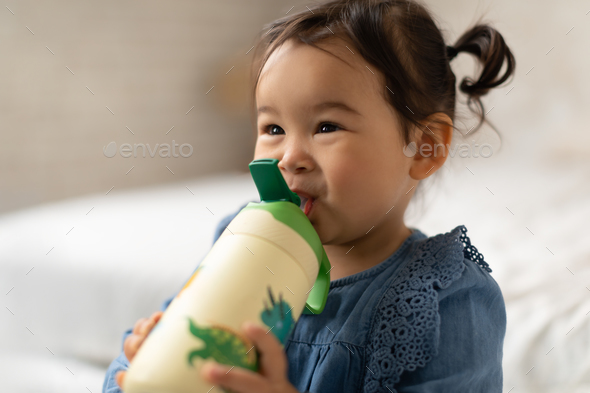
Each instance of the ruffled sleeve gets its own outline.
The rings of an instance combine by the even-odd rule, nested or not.
[[[364,392],[370,393],[377,392],[502,392],[502,348],[506,325],[506,317],[504,303],[500,289],[495,281],[489,274],[489,267],[475,247],[471,246],[465,227],[461,225],[448,233],[428,238],[418,246],[413,258],[392,281],[379,304],[371,331],[367,354],[367,370],[365,374]]]

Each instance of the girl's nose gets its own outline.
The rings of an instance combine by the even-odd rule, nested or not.
[[[292,138],[292,140],[285,142],[283,153],[278,164],[279,168],[291,173],[298,173],[308,171],[313,169],[314,162],[312,154],[310,153],[309,146],[300,138]]]

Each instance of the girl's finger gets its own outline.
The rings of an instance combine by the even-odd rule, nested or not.
[[[139,332],[139,334],[142,336],[146,336],[148,333],[153,327],[155,323],[153,320],[154,319],[149,319],[145,321],[144,322],[140,327]]]
[[[220,385],[224,388],[229,389],[233,392],[240,393],[263,392],[267,391],[268,382],[260,375],[249,370],[239,367],[226,366],[210,360],[203,364],[201,371],[201,376],[207,381],[213,385]]]
[[[154,326],[158,323],[160,319],[163,314],[164,313],[160,311],[154,313],[150,316],[149,320],[146,320],[140,328],[139,330],[141,334],[146,336],[150,333]]]
[[[259,361],[261,374],[267,377],[272,381],[284,381],[287,370],[287,360],[282,347],[280,343],[273,333],[260,326],[250,322],[245,322],[242,326],[243,330],[254,343],[260,355]]]
[[[132,333],[135,334],[139,334],[139,330],[144,322],[148,319],[146,318],[140,318],[135,324]]]
[[[134,351],[135,340],[137,336],[135,335],[129,335],[125,340],[123,346],[123,350],[126,357],[130,363],[133,357]]]
[[[148,336],[136,336],[134,341],[133,344],[133,348],[134,352],[133,355],[134,357],[137,353],[139,349],[143,344],[147,337]]]
[[[144,340],[144,338],[140,336],[136,335],[132,335],[134,336],[129,336],[126,340],[124,344],[124,352],[129,362],[131,362]]]
[[[163,314],[163,312],[162,311],[158,311],[153,314],[152,319],[157,323],[161,318]]]
[[[123,383],[126,373],[125,371],[121,371],[117,372],[115,377],[116,381],[120,388],[124,387],[123,386]]]

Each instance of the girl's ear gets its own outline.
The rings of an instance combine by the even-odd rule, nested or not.
[[[404,154],[407,151],[414,151],[409,174],[414,180],[422,180],[433,174],[443,165],[446,160],[452,139],[453,130],[452,125],[452,121],[446,113],[438,112],[429,116],[422,124],[421,129],[416,129],[414,141],[410,145],[404,149]]]

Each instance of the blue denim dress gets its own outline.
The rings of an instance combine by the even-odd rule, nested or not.
[[[506,328],[506,310],[501,290],[490,274],[491,269],[466,235],[466,228],[462,224],[449,232],[428,237],[418,229],[410,228],[413,232],[393,254],[381,263],[359,273],[331,281],[325,309],[318,315],[302,314],[284,345],[288,361],[288,379],[301,392],[326,393],[356,392],[360,393],[501,392],[503,383],[502,366],[503,345]],[[103,386],[103,393],[121,393],[114,377],[117,371],[128,369],[129,363],[123,352],[108,367]],[[244,206],[220,221],[215,232],[214,241]],[[175,295],[163,302],[161,310],[165,310]],[[131,327],[123,335],[123,341],[132,331]]]

